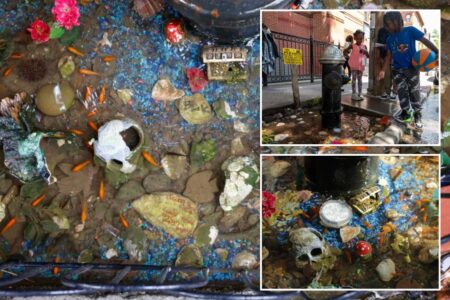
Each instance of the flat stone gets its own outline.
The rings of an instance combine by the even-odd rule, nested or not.
[[[232,262],[232,268],[236,270],[246,270],[253,269],[258,266],[258,264],[257,257],[253,254],[247,251],[242,251],[235,256]]]
[[[152,173],[145,177],[143,184],[144,189],[148,193],[169,191],[174,192],[180,192],[183,190],[184,186],[177,181],[173,181],[167,176],[163,173]]]
[[[139,182],[133,181],[128,181],[128,182],[121,186],[116,196],[117,199],[126,201],[130,201],[138,198],[144,194],[145,192],[144,188],[142,186]]]
[[[291,165],[289,162],[282,160],[278,160],[274,162],[270,168],[270,172],[271,176],[276,177],[274,178],[280,177],[287,173]]]
[[[152,90],[152,98],[158,101],[172,101],[180,98],[184,96],[186,93],[182,90],[176,89],[173,85],[170,80],[166,79],[161,79],[157,81]]]
[[[181,116],[188,122],[192,124],[202,124],[207,122],[211,119],[212,115],[212,111],[210,105],[202,95],[198,93],[191,96],[185,96],[181,98],[178,107],[180,111]]]
[[[169,155],[165,155],[161,162],[162,168],[163,166],[164,171],[168,177],[174,180],[180,179],[188,166],[187,158],[186,156],[167,154]]]
[[[246,207],[241,206],[235,207],[232,211],[226,212],[219,222],[219,224],[218,224],[220,232],[229,233],[232,228],[235,225],[244,217],[247,211]]]
[[[278,134],[274,136],[274,140],[275,142],[279,142],[284,140],[288,138],[289,136],[289,134]]]
[[[169,192],[159,192],[143,196],[132,203],[133,208],[147,221],[153,225],[161,228],[169,234],[177,238],[185,238],[193,234],[198,222],[197,204],[188,198],[181,195]]]
[[[342,240],[343,243],[346,243],[350,241],[357,236],[361,232],[361,228],[359,226],[355,227],[349,226],[345,226],[340,229],[340,236]]]
[[[213,171],[207,170],[195,174],[189,177],[186,184],[186,188],[182,195],[187,197],[193,201],[199,203],[205,203],[213,201],[219,191],[217,184],[217,179],[213,177]]]

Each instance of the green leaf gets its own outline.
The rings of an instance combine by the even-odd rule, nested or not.
[[[81,31],[81,26],[77,26],[79,27],[74,27],[69,31],[65,31],[60,40],[60,43],[67,46],[72,44],[80,37]]]
[[[51,29],[50,35],[50,39],[57,39],[61,37],[62,37],[65,32],[64,28],[60,27],[56,21],[52,26]]]

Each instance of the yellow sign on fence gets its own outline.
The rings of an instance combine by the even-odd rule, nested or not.
[[[287,48],[283,48],[283,60],[284,64],[302,65],[303,63],[302,51],[301,49]]]

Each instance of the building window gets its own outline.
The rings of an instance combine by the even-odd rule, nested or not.
[[[411,15],[409,14],[407,15],[406,16],[405,21],[409,23],[410,21],[411,23]]]

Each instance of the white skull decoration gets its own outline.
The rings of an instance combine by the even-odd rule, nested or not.
[[[323,237],[320,232],[313,228],[299,228],[292,230],[289,234],[289,238],[291,245],[291,250],[292,254],[295,258],[295,263],[298,268],[302,268],[308,264],[317,263],[321,261],[324,255],[325,249],[325,243]]]

